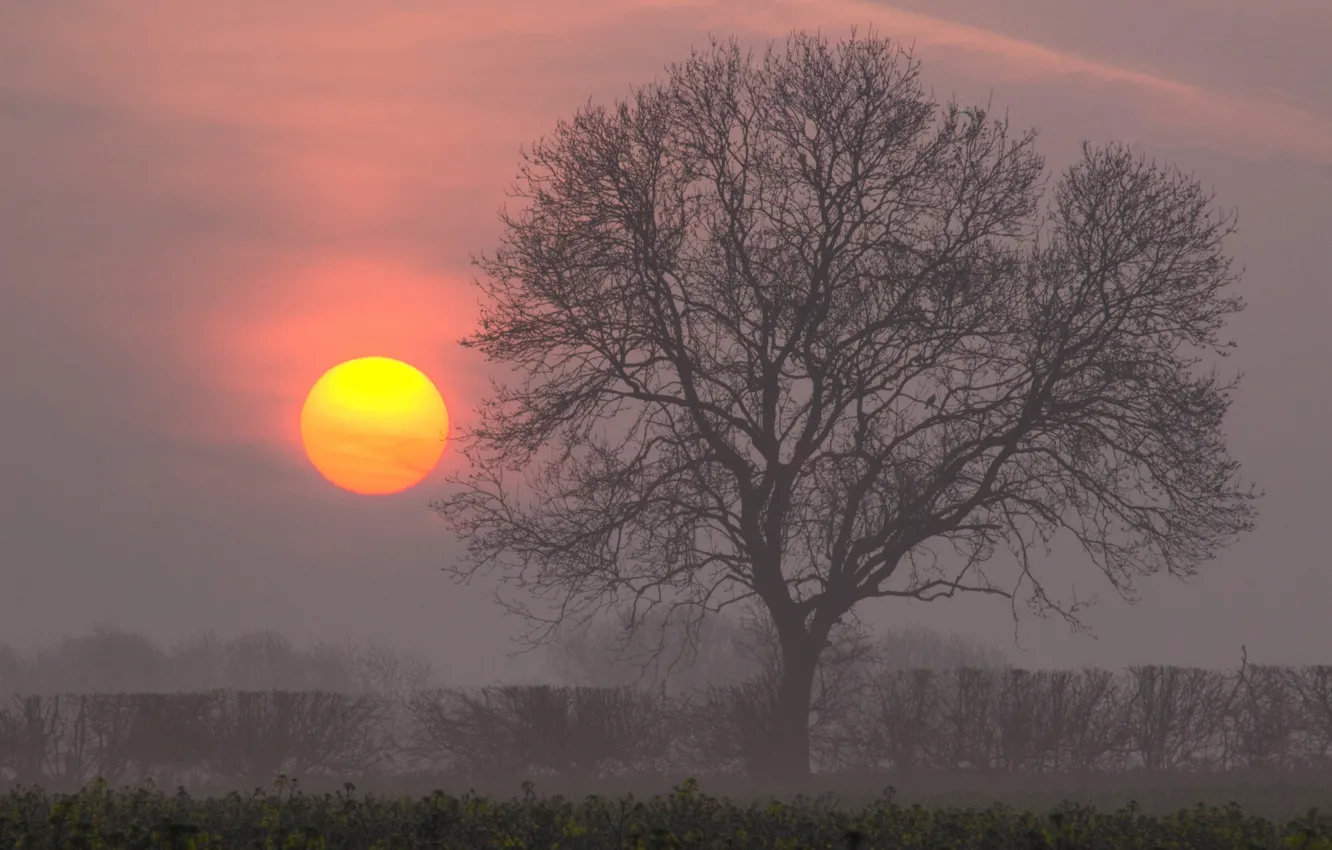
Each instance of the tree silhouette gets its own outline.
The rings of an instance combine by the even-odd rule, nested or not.
[[[635,618],[659,605],[690,617],[756,599],[771,617],[782,650],[782,673],[768,774],[799,778],[809,771],[809,708],[817,661],[834,626],[863,600],[888,596],[926,600],[978,591],[1015,600],[1025,580],[1032,609],[1059,613],[1077,630],[1080,607],[1050,600],[1028,556],[1059,533],[1070,535],[1126,599],[1135,574],[1186,575],[1253,523],[1255,490],[1240,483],[1220,430],[1236,382],[1199,368],[1203,356],[1228,354],[1223,321],[1245,305],[1225,291],[1237,278],[1220,248],[1234,221],[1214,214],[1196,182],[1137,158],[1124,147],[1090,148],[1061,176],[1048,209],[1038,210],[1044,160],[1033,151],[1034,131],[1015,138],[983,108],[940,107],[922,92],[916,59],[874,33],[835,44],[798,32],[759,57],[718,41],[611,108],[589,104],[526,153],[513,194],[526,208],[500,212],[504,232],[495,253],[475,260],[489,301],[477,332],[461,342],[521,376],[500,382],[458,441],[469,464],[434,508],[468,544],[466,557],[444,569],[462,581],[490,569],[551,608],[499,599],[528,620],[531,647],[550,642],[558,627],[632,599]],[[1004,545],[1020,572],[1011,588],[994,583],[981,570]]]

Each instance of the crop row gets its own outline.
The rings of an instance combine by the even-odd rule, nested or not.
[[[1307,818],[1282,825],[1243,815],[1236,804],[1222,809],[1200,806],[1162,818],[1145,817],[1133,805],[1109,814],[1067,803],[1044,817],[996,805],[985,811],[929,810],[919,806],[907,808],[882,799],[860,810],[841,810],[810,800],[743,807],[701,793],[691,780],[669,795],[646,801],[589,797],[579,804],[560,798],[537,800],[528,785],[524,800],[499,801],[469,794],[458,798],[439,792],[416,801],[357,798],[350,784],[341,793],[310,796],[279,780],[272,792],[197,799],[182,793],[170,796],[151,790],[111,791],[100,781],[74,795],[53,795],[31,789],[0,796],[0,846],[37,850],[76,847],[217,850],[246,847],[382,849],[395,848],[559,848],[565,850],[604,848],[898,848],[904,850],[945,847],[957,850],[1015,848],[1119,848],[1123,850],[1157,848],[1304,848],[1322,850],[1332,847],[1332,819],[1312,811]]]

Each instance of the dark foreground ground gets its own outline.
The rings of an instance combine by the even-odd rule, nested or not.
[[[904,775],[887,771],[866,776],[824,774],[796,787],[733,776],[697,776],[699,792],[710,796],[728,798],[738,806],[774,800],[792,802],[799,794],[809,799],[824,797],[837,807],[858,808],[887,799],[907,807],[917,803],[928,808],[984,809],[998,802],[1020,810],[1046,812],[1064,801],[1093,806],[1100,811],[1115,811],[1135,800],[1143,814],[1164,815],[1201,804],[1220,807],[1237,802],[1248,815],[1279,821],[1305,817],[1312,807],[1332,816],[1332,771],[1277,774],[1237,771],[1217,774],[1153,774],[1145,772],[1086,776],[985,776],[969,773]],[[438,790],[455,797],[471,791],[500,800],[525,797],[524,782],[529,780],[537,798],[560,795],[575,802],[590,794],[617,799],[631,793],[639,800],[669,793],[688,777],[567,778],[532,774],[507,777],[469,777],[445,774],[389,777],[298,777],[298,790],[314,794],[342,792],[346,781],[354,783],[357,796],[368,793],[378,797],[424,797]],[[194,797],[221,797],[231,791],[254,792],[256,783],[236,782],[186,783],[185,788]],[[163,791],[175,791],[175,785],[158,784]],[[53,787],[48,790],[70,792],[78,789]]]
[[[1206,795],[1253,796],[1274,811],[1290,809],[1299,793],[1313,803],[1326,800],[1328,783],[1260,782],[1250,775],[1248,785],[1141,781],[1116,788],[1035,788],[955,777],[948,788],[918,778],[902,799],[871,798],[867,787],[853,784],[834,799],[833,779],[814,783],[804,790],[824,795],[783,804],[763,803],[760,790],[718,780],[710,790],[686,781],[666,796],[652,794],[648,783],[638,783],[638,799],[628,799],[629,782],[599,799],[573,795],[606,790],[598,784],[551,786],[566,793],[563,799],[549,799],[530,783],[520,789],[522,799],[482,796],[447,789],[437,793],[367,782],[368,792],[344,787],[328,794],[327,781],[313,781],[294,790],[287,781],[223,798],[152,789],[112,790],[97,782],[70,796],[30,786],[0,794],[0,846],[37,850],[96,847],[105,850],[227,850],[264,847],[291,850],[420,850],[554,850],[657,850],[691,848],[742,850],[888,850],[1162,850],[1329,850],[1332,846],[1332,816],[1264,816],[1233,801],[1224,806],[1203,806]],[[1094,803],[1127,794],[1142,804],[1119,807]],[[1057,807],[1039,801],[1069,799]]]

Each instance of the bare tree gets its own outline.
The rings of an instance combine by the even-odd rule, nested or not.
[[[494,568],[537,601],[499,600],[528,619],[531,646],[548,642],[558,626],[632,600],[635,620],[657,605],[690,618],[753,598],[769,611],[783,652],[772,771],[798,777],[809,772],[809,709],[817,663],[833,627],[861,601],[885,596],[930,600],[975,591],[1015,599],[1025,581],[1036,612],[1058,611],[1076,630],[1081,602],[1053,602],[1033,572],[1030,554],[1066,532],[1127,599],[1134,574],[1188,575],[1253,523],[1255,490],[1240,483],[1220,430],[1235,382],[1198,369],[1202,357],[1228,354],[1223,321],[1243,308],[1221,242],[1233,229],[1194,181],[1133,156],[1124,147],[1091,148],[1062,176],[1049,209],[1037,214],[1044,160],[1033,150],[1034,131],[1015,138],[983,108],[940,107],[922,90],[915,58],[874,34],[836,44],[802,32],[760,57],[717,42],[611,108],[589,104],[526,153],[513,194],[526,208],[501,212],[501,246],[476,261],[487,296],[479,331],[461,342],[522,377],[500,382],[458,441],[469,465],[435,509],[468,544],[467,556],[444,569],[462,580]],[[1011,588],[991,581],[981,569],[1003,545],[1020,570]]]
[[[353,663],[347,654],[330,653],[327,647],[317,647],[311,652],[296,647],[288,637],[272,630],[260,630],[238,636],[227,642],[222,659],[221,670],[224,686],[238,690],[260,690],[281,689],[293,691],[319,690],[337,693],[351,693],[357,691],[354,681]]]
[[[1332,766],[1332,665],[1306,665],[1301,667],[1287,670],[1287,683],[1299,697],[1302,719],[1302,731],[1305,737],[1307,767],[1324,770]]]
[[[63,638],[55,646],[37,650],[30,665],[33,673],[29,685],[41,693],[160,692],[170,689],[168,660],[165,653],[148,636],[116,628],[97,627],[90,634]]]
[[[54,772],[59,740],[64,731],[60,710],[61,697],[51,696],[13,694],[8,697],[4,706],[0,706],[0,777],[6,769],[12,772],[14,780],[22,784],[39,784],[48,775]]]
[[[1002,649],[981,642],[973,638],[952,634],[943,634],[927,627],[914,626],[890,630],[878,638],[875,653],[876,661],[885,667],[906,670],[924,669],[931,670],[944,670],[960,667],[995,670],[1011,667],[1011,662]]]
[[[369,643],[363,646],[350,647],[350,655],[354,672],[354,682],[358,691],[397,697],[425,689],[435,684],[436,674],[430,662],[418,653]]]
[[[505,777],[519,770],[543,769],[560,773],[589,775],[612,766],[640,771],[662,758],[682,724],[673,714],[674,705],[662,693],[625,687],[597,688],[540,685],[487,687],[471,692],[453,687],[413,693],[405,701],[413,723],[413,753],[437,765],[441,760],[474,776]]]
[[[210,718],[210,754],[206,760],[212,770],[227,776],[240,776],[267,784],[280,772],[297,775],[317,770],[333,773],[366,772],[388,758],[395,743],[380,733],[385,719],[386,700],[375,695],[271,690],[237,692],[220,696],[219,712]]]
[[[211,630],[202,630],[187,638],[173,644],[169,652],[172,681],[175,689],[181,691],[202,691],[225,686],[223,675],[227,642]]]
[[[1132,752],[1141,756],[1143,769],[1153,772],[1197,768],[1205,763],[1206,751],[1222,728],[1231,706],[1224,675],[1214,670],[1146,665],[1136,665],[1129,668],[1131,700],[1127,720],[1129,733],[1128,742]]]
[[[636,619],[627,606],[608,618],[601,618],[561,632],[557,640],[547,646],[551,663],[569,684],[596,687],[636,686],[646,683],[664,685],[669,694],[701,692],[710,687],[735,684],[758,676],[764,667],[755,654],[755,640],[762,640],[744,621],[738,622],[725,615],[706,613],[698,622],[692,639],[688,631],[689,622],[677,619],[667,624],[658,610]],[[779,648],[763,647],[764,653],[775,649],[775,657],[781,657]]]
[[[656,609],[635,622],[630,608],[622,608],[614,617],[597,619],[574,630],[562,630],[556,641],[546,646],[551,663],[568,684],[598,687],[619,687],[664,679],[669,693],[694,692],[747,681],[770,669],[780,669],[781,647],[775,631],[747,615],[738,620],[706,611],[698,624],[697,639],[690,641],[684,621],[667,626]],[[846,657],[855,642],[871,641],[872,645],[858,648],[853,653],[863,675],[882,675],[884,668],[941,670],[961,666],[996,669],[1012,666],[1003,650],[968,637],[941,633],[924,625],[891,629],[873,637],[861,632],[845,635],[845,646],[830,637],[833,646],[819,661]],[[663,676],[661,662],[671,658],[674,668]]]
[[[31,665],[18,651],[8,644],[0,643],[0,697],[30,689],[30,681],[33,675]]]

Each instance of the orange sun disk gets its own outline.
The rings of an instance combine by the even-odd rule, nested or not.
[[[419,483],[434,469],[444,449],[448,431],[448,412],[437,389],[427,376],[407,363],[384,357],[367,357],[347,361],[327,371],[311,388],[302,410],[300,426],[303,445],[312,464],[327,480],[344,489],[361,494],[386,494],[402,491]]]

